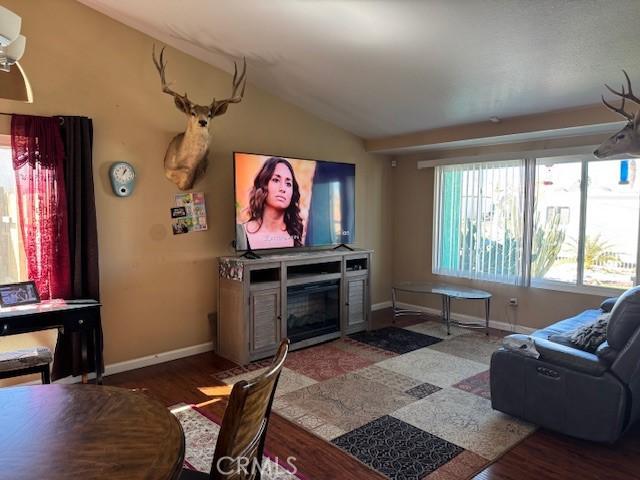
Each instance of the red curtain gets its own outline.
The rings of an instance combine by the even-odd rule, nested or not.
[[[41,299],[70,298],[70,270],[67,213],[63,166],[64,152],[58,118],[13,115],[11,128],[13,165],[16,176],[17,192],[21,230],[27,262],[28,279],[35,281]]]

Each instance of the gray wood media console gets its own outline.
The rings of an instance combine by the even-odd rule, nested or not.
[[[248,259],[240,257],[219,257],[217,344],[216,351],[219,355],[242,365],[273,355],[281,339],[289,337],[292,349],[301,348],[370,328],[371,306],[369,287],[370,283],[372,250],[323,250],[319,251],[271,255],[266,255],[258,259]]]

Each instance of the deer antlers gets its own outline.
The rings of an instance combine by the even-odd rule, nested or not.
[[[214,98],[211,104],[211,117],[221,115],[225,113],[229,104],[234,103],[239,103],[243,98],[246,86],[246,58],[243,58],[243,63],[241,72],[239,73],[237,64],[234,60],[234,74],[232,84],[232,90],[231,97],[224,99],[218,101]],[[165,71],[167,62],[164,58],[164,53],[165,47],[162,48],[159,58],[156,58],[155,45],[153,45],[152,58],[155,66],[159,73],[161,79],[162,91],[173,96],[177,100],[185,104],[190,104],[187,94],[181,95],[172,90],[166,82]]]
[[[152,58],[155,66],[159,73],[161,79],[162,91],[173,96],[174,98],[178,98],[187,105],[190,102],[187,97],[187,94],[181,95],[170,89],[166,81],[165,75],[165,71],[167,62],[164,58],[164,53],[165,47],[162,48],[160,54],[159,59],[156,58],[155,47],[154,43],[152,53]]]
[[[635,103],[640,105],[640,99],[634,95],[631,84],[630,79],[626,71],[622,70],[625,76],[627,83],[627,90],[625,93],[625,88],[623,84],[620,92],[613,89],[606,84],[605,83],[605,87],[612,93],[622,98],[622,102],[621,107],[617,108],[607,102],[604,98],[602,95],[602,101],[605,106],[611,110],[625,117],[630,122],[634,120],[634,115],[625,111],[624,109],[625,105],[625,102],[627,99]]]
[[[214,97],[213,103],[217,105],[225,105],[231,103],[239,103],[242,99],[245,91],[246,85],[246,58],[243,57],[243,66],[242,71],[238,77],[238,70],[236,62],[234,60],[234,72],[232,93],[230,98],[224,99],[217,102]],[[239,96],[237,92],[241,85],[242,87]]]

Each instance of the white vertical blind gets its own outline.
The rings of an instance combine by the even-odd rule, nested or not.
[[[524,220],[525,166],[524,160],[505,161],[441,166],[436,167],[437,185],[437,202],[435,242],[436,247],[434,267],[434,273],[517,284],[521,280]]]

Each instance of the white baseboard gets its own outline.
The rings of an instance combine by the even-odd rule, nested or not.
[[[182,348],[126,361],[120,362],[105,366],[105,375],[110,375],[140,368],[170,361],[214,350],[213,342],[207,342],[202,344]]]
[[[162,363],[214,350],[213,341],[201,344],[159,353],[134,359],[116,363],[105,365],[105,371],[103,376],[106,376]],[[70,376],[62,379],[56,380],[56,384],[71,384],[81,382],[82,376]],[[19,384],[20,385],[31,385],[40,384],[40,381],[32,381]],[[95,373],[88,374],[88,379],[95,379]]]
[[[508,323],[490,319],[488,325],[492,328],[515,333],[529,334],[537,330],[532,328],[518,325],[513,325]],[[397,307],[422,312],[431,315],[439,317],[441,316],[441,310],[423,306],[410,304],[402,302],[396,302]],[[473,316],[455,313],[452,312],[451,319],[457,321],[465,323],[476,323],[484,325],[485,319],[480,317]],[[390,304],[391,307],[391,302],[387,302]]]

